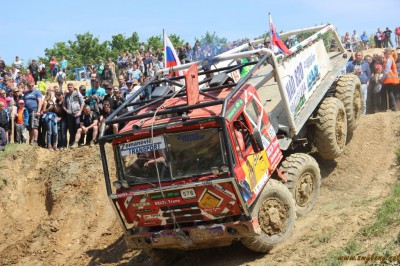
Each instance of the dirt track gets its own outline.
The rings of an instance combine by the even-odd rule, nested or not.
[[[141,265],[162,264],[193,265],[306,265],[314,263],[332,251],[344,246],[360,228],[371,223],[374,219],[374,212],[395,183],[394,150],[400,142],[400,114],[391,112],[364,116],[342,156],[335,161],[328,161],[317,158],[321,168],[323,179],[320,198],[314,210],[305,217],[298,219],[294,235],[289,241],[274,249],[267,255],[253,253],[238,243],[226,248],[218,248],[174,254],[156,261],[149,260],[144,253],[127,251],[122,236],[122,232],[106,196],[98,148],[86,148],[52,153],[44,149],[21,145],[15,154],[0,162],[2,177],[7,179],[8,185],[0,190],[0,220],[2,227],[0,238],[0,265]]]

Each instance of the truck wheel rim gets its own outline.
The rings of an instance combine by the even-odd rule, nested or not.
[[[346,130],[345,113],[343,110],[339,110],[336,121],[336,140],[339,147],[342,148],[344,147],[346,139]]]
[[[288,209],[284,203],[280,199],[276,198],[269,198],[263,202],[260,208],[259,215],[259,223],[261,228],[264,233],[270,236],[278,234],[285,232],[286,224],[289,214]]]
[[[309,202],[312,196],[314,189],[314,182],[313,175],[309,172],[307,172],[302,175],[298,181],[295,191],[295,199],[297,204],[302,207],[306,206]]]

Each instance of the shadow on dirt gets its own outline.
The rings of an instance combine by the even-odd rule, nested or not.
[[[132,258],[126,265],[134,265],[159,266],[164,265],[197,266],[201,265],[205,266],[214,265],[242,265],[255,260],[265,257],[267,254],[253,252],[243,246],[240,242],[237,242],[228,247],[220,247],[207,249],[187,251],[168,250],[164,251],[162,250],[150,252],[149,255],[142,251],[138,256]]]
[[[321,178],[323,179],[327,177],[334,171],[337,166],[337,164],[336,160],[330,160],[322,158],[318,153],[312,153],[311,156],[315,158],[316,162],[317,161],[320,168],[321,174]]]
[[[88,250],[86,253],[92,259],[86,264],[90,266],[99,265],[118,265],[122,260],[127,250],[127,249],[123,236],[119,237],[116,241],[105,248],[103,249]]]

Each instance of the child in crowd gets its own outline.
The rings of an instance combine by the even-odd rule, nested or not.
[[[15,114],[16,120],[16,142],[19,143],[26,143],[27,137],[27,127],[29,124],[29,113],[27,109],[25,107],[25,103],[22,99],[18,101],[17,113]]]
[[[380,81],[383,76],[382,71],[382,66],[381,64],[377,64],[376,66],[375,64],[375,72],[372,76],[370,81],[372,86],[373,97],[373,101],[374,111],[377,112],[380,110],[381,102],[381,98],[380,93],[382,86],[381,82]]]

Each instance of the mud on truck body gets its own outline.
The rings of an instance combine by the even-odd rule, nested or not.
[[[311,211],[318,198],[321,180],[318,164],[313,157],[303,152],[316,148],[322,157],[333,159],[343,152],[348,132],[355,130],[361,105],[360,82],[356,76],[343,74],[343,70],[350,55],[343,47],[332,25],[323,25],[316,27],[285,33],[280,36],[311,32],[315,33],[295,47],[291,48],[292,54],[288,56],[278,55],[266,48],[254,49],[263,40],[257,40],[210,59],[162,70],[108,117],[105,124],[110,126],[115,123],[126,125],[116,134],[104,134],[103,127],[99,141],[107,193],[124,231],[125,239],[131,249],[194,249],[229,245],[237,239],[253,251],[266,252],[292,235],[297,216],[304,215]],[[339,51],[327,52],[321,37],[329,32],[339,45]],[[153,91],[151,99],[139,102],[135,100],[142,90]],[[167,77],[162,74],[175,72],[185,70],[186,74],[176,77]],[[107,159],[106,143],[112,143],[113,157]],[[250,72],[242,78],[239,71],[245,66],[252,66]],[[116,173],[110,173],[108,160],[115,160]],[[237,64],[237,58],[249,58],[249,63]],[[129,107],[131,111],[124,113],[120,111]]]

